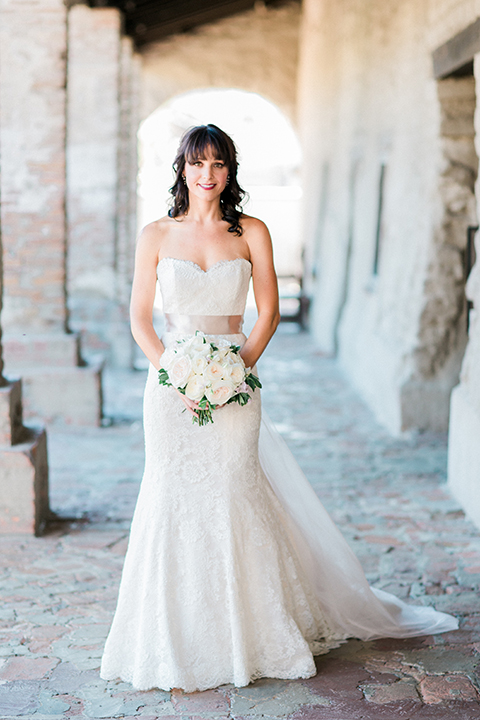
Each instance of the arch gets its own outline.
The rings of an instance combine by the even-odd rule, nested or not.
[[[214,88],[234,87],[245,91],[258,93],[278,106],[295,123],[301,3],[292,0],[280,5],[268,6],[258,3],[255,8],[198,28],[193,32],[175,35],[162,41],[149,43],[141,49],[142,74],[142,91],[140,105],[140,116],[143,121],[157,108],[170,99],[182,93],[205,87]]]
[[[260,95],[232,88],[214,89],[208,88],[180,94],[158,108],[141,124],[138,135],[140,164],[139,183],[139,226],[143,225],[165,214],[168,208],[168,189],[172,183],[173,175],[171,165],[181,136],[186,129],[197,124],[215,123],[231,135],[239,150],[240,167],[239,176],[240,182],[250,195],[244,206],[245,212],[262,218],[270,228],[275,248],[277,267],[280,274],[297,275],[301,274],[301,241],[298,223],[301,190],[299,177],[301,160],[300,144],[290,121],[277,107]]]

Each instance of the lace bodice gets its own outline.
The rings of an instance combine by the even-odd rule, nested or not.
[[[200,315],[219,316],[243,315],[251,276],[251,263],[242,257],[231,260],[221,260],[205,271],[198,265],[192,261],[169,257],[165,257],[158,263],[157,272],[165,312],[187,315]]]

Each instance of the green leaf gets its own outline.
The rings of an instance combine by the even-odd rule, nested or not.
[[[228,404],[236,402],[237,403],[241,406],[245,406],[248,402],[250,400],[250,396],[248,393],[242,392],[236,394],[229,399],[225,404]]]
[[[159,384],[169,386],[171,386],[168,373],[165,369],[161,368],[160,369],[158,373]]]
[[[195,414],[192,419],[192,423],[196,423],[200,426],[203,426],[209,423],[213,423],[212,415],[210,409],[204,410],[197,410]]]
[[[245,381],[248,386],[254,391],[257,387],[262,389],[262,385],[258,377],[251,373],[246,376]]]

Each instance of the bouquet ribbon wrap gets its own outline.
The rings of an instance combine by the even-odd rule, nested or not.
[[[167,332],[191,335],[198,331],[211,335],[220,335],[237,334],[242,333],[243,321],[243,315],[225,316],[195,315],[185,315],[173,313],[165,313],[165,331]]]

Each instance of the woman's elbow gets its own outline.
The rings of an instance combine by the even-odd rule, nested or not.
[[[280,310],[278,304],[275,309],[273,317],[272,324],[274,331],[276,330],[279,324],[281,319],[281,315]]]

